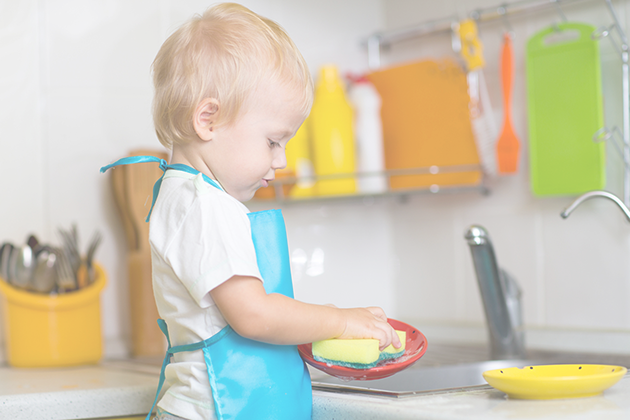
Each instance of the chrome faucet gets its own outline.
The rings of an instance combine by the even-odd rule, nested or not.
[[[594,190],[586,193],[580,196],[568,207],[560,214],[562,218],[567,218],[580,204],[586,200],[597,197],[603,197],[609,199],[617,204],[624,213],[629,222],[630,220],[630,209],[624,204],[620,198],[613,194],[606,191],[598,190]]]
[[[484,307],[488,328],[490,344],[490,355],[493,360],[508,359],[525,358],[525,345],[521,306],[521,292],[515,280],[506,272],[499,268],[490,238],[485,228],[477,225],[472,225],[465,234],[465,238],[469,244]]]

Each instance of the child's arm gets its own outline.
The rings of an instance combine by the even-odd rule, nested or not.
[[[391,344],[398,349],[401,345],[400,340],[392,327],[388,324],[386,315],[379,307],[342,309],[331,306],[304,303],[277,293],[267,294],[261,281],[253,277],[235,276],[212,290],[210,294],[228,323],[241,336],[255,340],[276,344],[301,344],[331,338],[374,338],[379,340],[381,350]]]

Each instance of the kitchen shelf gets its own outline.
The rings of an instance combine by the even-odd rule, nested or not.
[[[460,165],[434,166],[405,169],[395,169],[378,172],[371,172],[302,177],[288,176],[281,176],[272,181],[269,186],[273,188],[275,197],[271,198],[255,198],[256,202],[274,201],[279,202],[304,202],[325,201],[344,199],[361,199],[379,197],[399,197],[404,198],[410,195],[425,194],[436,194],[474,192],[487,196],[491,191],[486,184],[486,178],[480,165]],[[323,196],[316,195],[305,197],[286,197],[284,190],[284,186],[306,181],[310,183],[325,180],[345,179],[352,178],[359,179],[363,177],[385,176],[388,180],[392,177],[414,175],[434,175],[452,173],[472,172],[473,171],[481,171],[481,180],[479,184],[471,185],[443,185],[433,184],[425,188],[421,187],[405,189],[389,189],[383,192],[376,193],[359,191],[352,194],[327,195]]]

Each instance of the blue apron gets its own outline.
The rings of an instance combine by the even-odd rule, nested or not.
[[[149,420],[157,401],[165,379],[165,369],[174,353],[188,351],[202,350],[208,373],[217,419],[310,419],[312,412],[312,396],[310,376],[294,345],[275,345],[252,340],[240,336],[228,325],[213,336],[201,342],[172,347],[165,321],[159,318],[158,323],[168,341],[168,349],[162,365],[156,397],[147,418]],[[283,217],[280,209],[248,213],[250,220],[253,240],[259,269],[264,281],[264,287],[267,293],[278,293],[293,298],[293,292],[286,232]],[[200,172],[183,164],[167,165],[166,161],[150,156],[125,157],[110,165],[101,168],[101,172],[118,165],[149,162],[159,162],[161,170],[174,169],[196,174]],[[162,176],[154,185],[152,203],[148,221],[162,182]],[[220,189],[215,181],[203,174],[203,180]]]

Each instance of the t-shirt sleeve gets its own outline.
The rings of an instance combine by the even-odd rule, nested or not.
[[[171,267],[198,305],[206,308],[214,303],[207,293],[235,275],[250,276],[262,279],[257,265],[255,249],[253,244],[249,219],[242,205],[233,199],[212,194],[206,194],[198,198],[189,209],[183,222],[173,236],[165,256]]]

